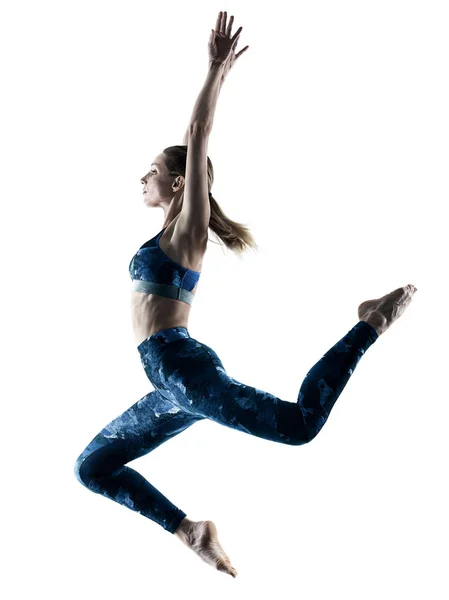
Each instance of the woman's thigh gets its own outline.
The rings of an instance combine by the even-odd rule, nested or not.
[[[185,412],[166,399],[155,389],[146,395],[104,427],[91,441],[79,456],[75,464],[75,473],[78,479],[84,484],[89,483],[91,479],[109,475],[125,464],[150,452],[204,417]]]
[[[276,442],[299,445],[308,441],[308,431],[299,404],[282,400],[269,393],[236,380],[227,373],[220,359],[213,349],[193,338],[189,337],[152,348],[151,343],[142,357],[142,362],[148,377],[155,387],[168,399],[181,409],[201,418],[208,418],[218,423],[243,432]]]

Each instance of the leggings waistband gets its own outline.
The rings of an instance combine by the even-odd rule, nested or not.
[[[159,331],[155,333],[151,336],[145,339],[139,344],[137,348],[140,354],[145,351],[149,344],[156,341],[160,343],[167,343],[178,339],[191,337],[186,327],[176,326],[178,327],[167,328]]]

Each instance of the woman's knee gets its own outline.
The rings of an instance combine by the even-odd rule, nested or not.
[[[89,475],[83,467],[84,461],[86,457],[84,450],[76,460],[74,466],[74,474],[78,481],[83,485],[89,489]]]
[[[121,469],[125,463],[132,459],[135,455],[129,453],[130,444],[129,440],[117,439],[107,439],[102,434],[98,434],[84,450],[77,459],[74,466],[74,473],[79,482],[92,491],[96,491],[98,487],[98,481],[99,479],[113,475]]]
[[[283,401],[277,403],[277,413],[275,426],[281,442],[288,445],[297,446],[303,445],[310,442],[318,432],[315,426],[315,417],[312,415],[307,415],[297,403]]]
[[[105,470],[101,456],[101,453],[98,453],[98,449],[92,449],[89,444],[76,460],[74,466],[74,474],[78,481],[87,488],[93,491],[94,481],[103,475]]]
[[[91,491],[97,492],[99,489],[99,482],[101,478],[110,474],[107,470],[99,457],[94,453],[86,455],[82,453],[75,462],[74,469],[74,473],[79,482]]]
[[[301,446],[310,443],[314,438],[316,434],[314,434],[307,432],[302,431],[300,432],[296,432],[289,435],[288,436],[284,435],[280,441],[285,444],[293,446]]]

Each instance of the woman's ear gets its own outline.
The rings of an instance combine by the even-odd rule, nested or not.
[[[177,176],[172,187],[173,191],[176,192],[177,192],[184,188],[185,184],[185,180],[183,176]]]

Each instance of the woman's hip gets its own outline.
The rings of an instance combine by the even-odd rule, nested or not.
[[[208,391],[212,388],[217,391],[220,386],[219,372],[226,373],[220,359],[213,349],[191,337],[186,327],[173,327],[157,332],[139,344],[138,349],[143,367],[148,378],[163,396],[181,408],[196,414],[194,404],[191,400],[192,394],[200,396],[208,395]],[[190,402],[185,394],[186,390],[190,390]]]

